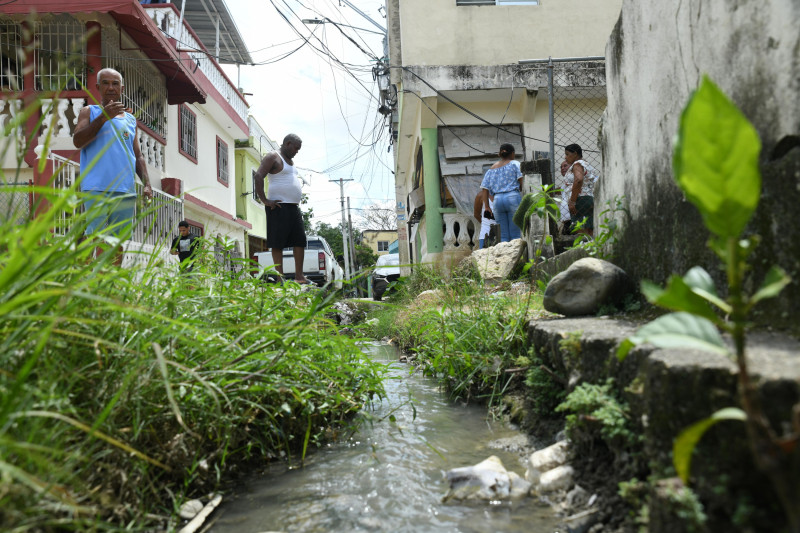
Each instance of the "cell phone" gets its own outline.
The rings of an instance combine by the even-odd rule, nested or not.
[[[488,210],[484,210],[483,214],[483,218],[494,220],[495,217],[494,217],[492,212]]]

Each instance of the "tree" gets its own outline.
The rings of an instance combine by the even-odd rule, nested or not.
[[[313,218],[313,208],[309,207],[308,210],[301,210],[304,226],[304,230],[306,234],[311,233],[312,229],[311,219]],[[308,205],[308,196],[306,193],[302,193],[301,201],[301,205]]]
[[[356,224],[360,230],[397,230],[397,216],[392,206],[385,204],[373,204],[363,209]]]
[[[327,241],[331,248],[337,261],[342,264],[344,259],[343,252],[343,241],[342,237],[341,224],[337,227],[334,227],[324,222],[320,222],[316,224],[315,233],[323,238]]]
[[[315,228],[315,233],[325,239],[331,247],[337,262],[343,265],[344,257],[342,239],[342,227],[341,222],[336,228],[324,222],[318,222]],[[356,255],[353,270],[373,266],[377,260],[377,256],[368,246],[361,244],[362,240],[362,235],[360,231],[354,230],[351,236],[353,240]]]
[[[378,257],[369,246],[361,244],[355,244],[355,252],[356,256],[355,261],[358,269],[370,267],[376,264]]]

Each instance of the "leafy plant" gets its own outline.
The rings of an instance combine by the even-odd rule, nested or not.
[[[743,287],[748,258],[758,242],[756,237],[741,237],[758,204],[761,190],[761,178],[758,166],[760,142],[756,131],[743,115],[709,78],[704,77],[699,88],[692,96],[682,115],[673,161],[675,179],[689,201],[700,211],[705,225],[713,235],[709,245],[723,263],[727,279],[727,298],[718,295],[711,276],[701,267],[694,267],[683,277],[673,275],[663,289],[649,282],[642,283],[642,291],[650,302],[674,311],[642,327],[619,346],[618,357],[623,359],[633,346],[647,341],[659,347],[700,349],[734,357],[738,368],[738,398],[741,408],[726,408],[684,430],[674,443],[673,460],[679,476],[688,484],[692,451],[706,430],[721,420],[741,420],[745,422],[749,444],[756,463],[769,477],[784,508],[792,531],[800,532],[800,476],[797,469],[800,464],[800,404],[795,406],[791,429],[779,436],[767,420],[749,371],[745,348],[747,316],[758,302],[777,296],[791,280],[781,268],[773,266],[759,289],[752,295],[746,294]],[[720,330],[732,335],[733,351],[723,341]]]
[[[599,222],[597,231],[595,231],[593,237],[589,238],[585,235],[581,235],[576,238],[571,249],[578,248],[584,249],[589,256],[596,257],[603,259],[610,259],[609,250],[613,250],[613,246],[617,241],[616,233],[617,227],[617,215],[623,213],[630,216],[629,210],[625,206],[625,197],[614,196],[615,198],[606,202],[607,207],[598,216]]]
[[[591,431],[599,426],[599,433],[603,440],[607,442],[610,448],[615,449],[629,447],[638,443],[640,438],[630,427],[630,418],[628,406],[614,395],[614,378],[610,378],[603,384],[585,383],[578,385],[556,409],[557,412],[568,412],[566,427],[568,433],[574,437],[581,431]]]

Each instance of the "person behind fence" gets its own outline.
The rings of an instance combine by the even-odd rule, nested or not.
[[[501,242],[507,242],[511,240],[520,238],[521,234],[520,228],[514,224],[513,217],[521,201],[521,191],[523,177],[519,162],[515,160],[515,150],[512,144],[505,143],[500,146],[499,153],[499,158],[485,174],[480,187],[479,198],[476,198],[475,205],[488,204],[489,195],[494,196],[494,205],[493,212],[495,219],[500,226]],[[476,209],[474,215],[476,219],[480,219],[481,212]]]
[[[170,250],[170,254],[179,256],[180,263],[179,263],[181,271],[188,273],[193,270],[195,257],[200,244],[200,239],[196,236],[190,234],[189,229],[189,225],[185,220],[179,222],[179,235],[172,242]]]
[[[571,224],[571,218],[568,203],[571,190],[567,191],[566,180],[560,179],[557,184],[557,188],[561,189],[561,200],[559,204],[560,217],[559,221],[561,226],[560,233],[563,235],[569,232]],[[561,162],[560,167],[561,176],[565,177],[569,168],[569,164],[566,160]]]
[[[255,191],[257,196],[265,206],[267,218],[267,234],[266,245],[270,248],[273,262],[281,276],[283,275],[283,248],[292,246],[295,265],[295,281],[301,284],[310,283],[304,275],[302,266],[304,261],[306,237],[300,204],[302,200],[302,181],[298,178],[293,159],[302,147],[302,140],[296,134],[289,134],[284,139],[278,151],[266,155],[254,175]],[[264,191],[264,176],[268,176],[268,195]]]
[[[593,235],[593,212],[594,204],[593,191],[596,183],[599,178],[599,172],[583,159],[582,148],[576,144],[571,144],[565,147],[565,159],[569,166],[565,177],[566,181],[565,190],[569,192],[568,201],[568,207],[571,217],[573,232],[582,234]],[[583,224],[578,230],[574,228],[582,222]]]
[[[110,67],[98,71],[96,85],[101,98],[101,105],[90,105],[81,109],[73,136],[73,145],[80,150],[81,191],[85,193],[84,205],[88,215],[88,225],[85,231],[87,236],[103,232],[117,237],[130,230],[133,221],[136,201],[136,194],[134,174],[138,174],[143,183],[143,196],[149,200],[153,196],[145,161],[136,140],[137,121],[120,100],[124,90],[124,82],[120,73]],[[121,264],[123,251],[119,247],[116,264]]]

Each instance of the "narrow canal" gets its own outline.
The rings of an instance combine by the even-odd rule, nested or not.
[[[390,368],[385,400],[377,405],[373,415],[376,420],[394,414],[396,425],[386,421],[366,426],[349,441],[336,443],[307,457],[305,468],[288,469],[283,465],[273,465],[264,471],[252,475],[218,511],[219,517],[211,529],[212,533],[313,532],[528,532],[547,533],[557,531],[557,521],[548,507],[533,498],[510,502],[441,503],[448,487],[443,473],[452,468],[476,464],[491,455],[497,455],[508,469],[525,475],[519,454],[489,447],[490,441],[519,435],[502,424],[487,422],[485,407],[451,405],[432,379],[409,373],[411,367],[397,362],[397,349],[388,345],[367,345],[364,349],[373,357],[388,364]]]

